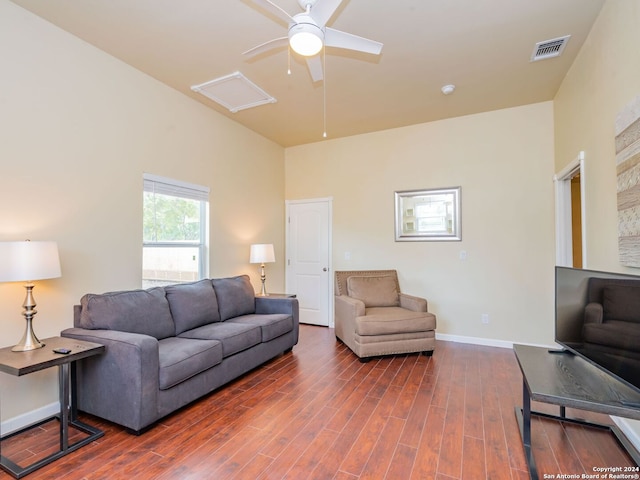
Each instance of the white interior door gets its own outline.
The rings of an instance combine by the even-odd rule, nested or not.
[[[317,325],[328,326],[333,324],[330,307],[332,298],[331,291],[332,278],[330,265],[331,233],[331,199],[314,199],[301,201],[287,201],[287,208],[288,227],[287,232],[287,254],[286,291],[297,295],[300,312],[300,322]]]

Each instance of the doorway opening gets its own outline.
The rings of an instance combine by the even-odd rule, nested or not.
[[[587,264],[586,249],[585,200],[585,179],[584,166],[585,154],[581,151],[576,159],[575,159],[560,172],[554,176],[556,196],[556,265],[578,268],[586,268]]]

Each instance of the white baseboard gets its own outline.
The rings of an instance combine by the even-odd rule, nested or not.
[[[501,340],[464,336],[446,334],[436,333],[435,338],[438,340],[470,344],[495,347],[513,349],[514,342]],[[558,348],[558,345],[550,345],[534,344],[522,342],[515,342],[521,344],[546,348]]]
[[[640,452],[640,428],[638,422],[625,418],[611,416],[611,418],[618,427],[636,449]]]
[[[3,421],[0,425],[0,431],[3,437],[13,432],[21,429],[53,416],[60,413],[60,405],[58,401],[12,418]]]
[[[460,343],[479,345],[513,349],[513,342],[475,337],[464,336],[436,333],[436,339],[439,340]]]

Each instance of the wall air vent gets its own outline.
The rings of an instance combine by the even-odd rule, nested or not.
[[[534,48],[533,52],[531,56],[531,62],[556,57],[561,55],[571,35],[567,35],[565,36],[537,43]]]
[[[254,107],[268,103],[275,103],[276,99],[268,94],[263,90],[245,77],[242,73],[237,71],[231,74],[197,85],[191,87],[192,91],[197,92],[211,99],[235,113],[241,110]]]

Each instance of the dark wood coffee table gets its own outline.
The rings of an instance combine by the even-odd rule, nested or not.
[[[623,433],[614,425],[600,425],[565,416],[567,407],[640,420],[640,393],[628,385],[590,363],[581,357],[568,352],[558,352],[552,353],[546,348],[522,345],[514,345],[514,351],[523,375],[523,409],[516,408],[516,415],[518,419],[531,479],[537,479],[538,475],[531,445],[531,416],[536,415],[561,421],[608,429],[612,431],[636,463],[640,462],[640,455]],[[561,408],[558,416],[537,412],[531,410],[531,401],[535,401],[557,405]]]

